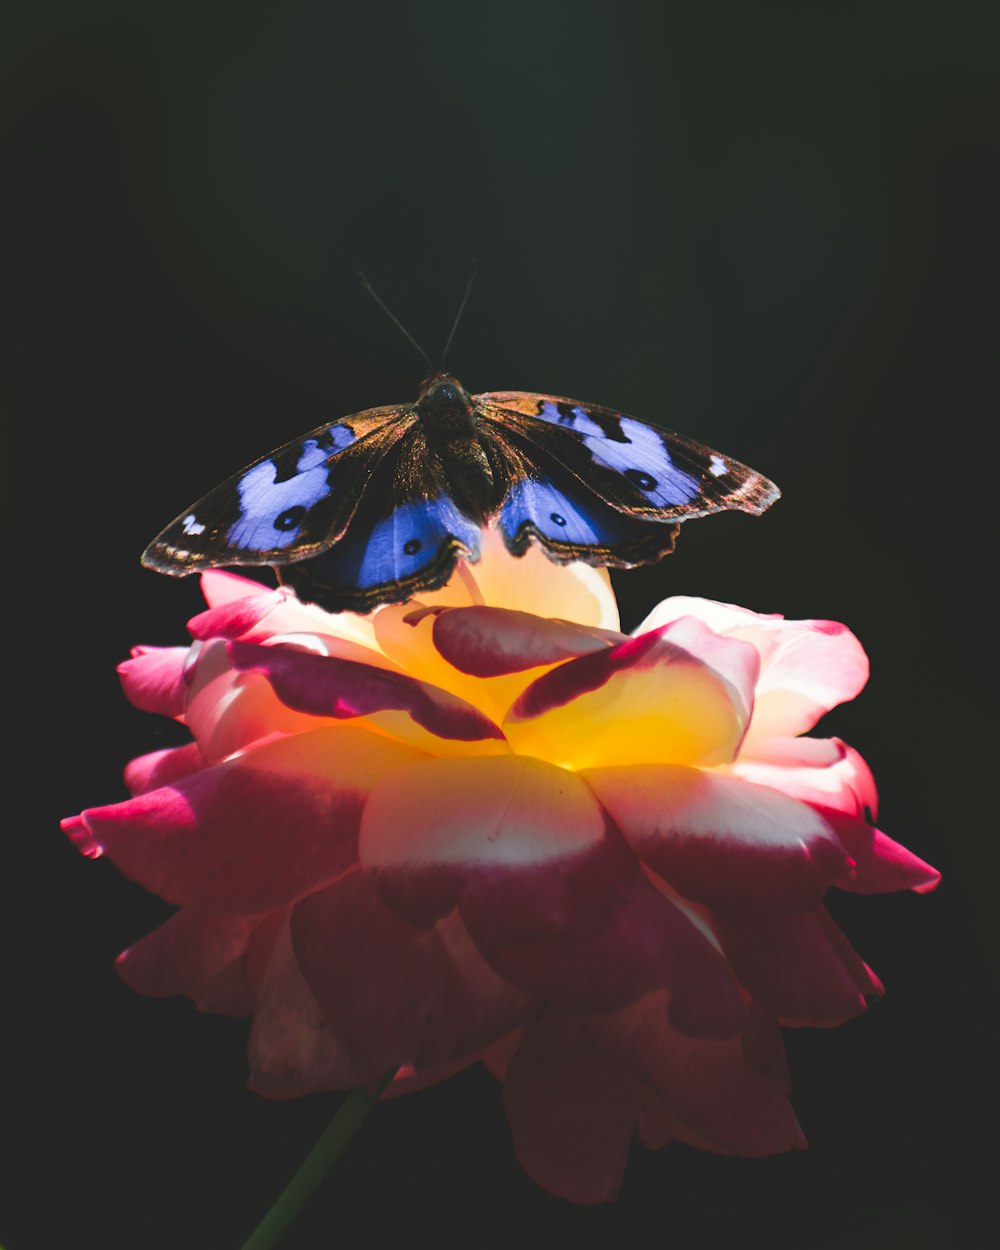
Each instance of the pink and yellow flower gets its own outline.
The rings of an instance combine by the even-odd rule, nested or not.
[[[548,1190],[582,1203],[616,1194],[633,1134],[653,1149],[674,1140],[726,1153],[761,1156],[805,1144],[791,1107],[779,1025],[837,1026],[883,990],[822,905],[830,886],[857,893],[934,888],[939,874],[873,827],[876,791],[865,761],[840,740],[803,737],[826,711],[860,692],[869,670],[861,645],[842,624],[786,620],[700,599],[669,598],[630,636],[622,635],[607,575],[579,564],[557,569],[535,551],[516,561],[491,539],[479,564],[462,568],[445,590],[368,616],[332,615],[234,575],[212,572],[202,578],[209,609],[190,621],[191,647],[137,649],[119,672],[134,705],[184,722],[192,742],[131,761],[125,776],[134,798],[63,822],[72,840],[179,908],[174,917],[119,956],[119,973],[132,988],[154,996],[189,994],[202,1010],[251,1016],[250,1087],[268,1098],[372,1084],[400,1064],[391,1093],[435,1083],[478,1059],[501,1078],[516,1151],[525,1169]]]

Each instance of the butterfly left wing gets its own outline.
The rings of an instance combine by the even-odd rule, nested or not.
[[[571,475],[594,490],[609,507],[646,521],[688,520],[722,510],[737,509],[757,516],[781,496],[777,486],[766,477],[736,460],[681,435],[648,424],[606,408],[554,396],[519,392],[492,392],[472,397],[479,415],[507,432],[508,437],[520,444],[529,459],[556,461]]]
[[[340,538],[353,515],[365,484],[382,458],[417,420],[412,406],[393,406],[366,411],[320,427],[246,466],[182,513],[149,544],[142,556],[142,565],[173,576],[183,576],[209,567],[285,564],[320,552]]]

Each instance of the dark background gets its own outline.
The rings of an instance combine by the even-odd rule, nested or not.
[[[449,362],[471,389],[535,388],[602,402],[693,435],[766,471],[785,496],[761,521],[731,514],[689,526],[668,562],[617,579],[628,628],[667,593],[701,594],[764,610],[847,621],[873,658],[870,687],[826,724],[862,750],[881,784],[884,828],[945,872],[936,895],[832,899],[833,911],[889,990],[871,1014],[836,1031],[787,1033],[798,1113],[812,1149],[759,1162],[636,1146],[616,1205],[577,1209],[536,1190],[514,1163],[497,1087],[480,1069],[379,1109],[283,1245],[300,1246],[976,1247],[987,1244],[993,1203],[991,1080],[996,1061],[994,725],[985,678],[995,671],[995,568],[983,537],[997,495],[987,439],[997,415],[989,255],[997,230],[997,40],[994,5],[617,3],[205,6],[36,2],[5,9],[3,151],[11,490],[7,671],[13,679],[4,921],[3,1180],[0,1239],[4,1247],[237,1247],[327,1123],[337,1095],[271,1105],[244,1091],[246,1022],[199,1015],[186,1001],[140,999],[117,982],[111,960],[170,910],[61,839],[57,818],[125,796],[119,770],[129,757],[179,740],[177,729],[127,707],[112,670],[134,642],[181,643],[198,589],[139,569],[137,552],[178,510],[247,460],[335,415],[414,397],[422,363],[356,284],[362,266],[417,338],[438,354],[474,256],[482,272]]]

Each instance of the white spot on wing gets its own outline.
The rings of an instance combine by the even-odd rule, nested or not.
[[[187,534],[195,536],[202,534],[206,527],[202,524],[198,523],[194,514],[190,514],[183,519],[182,524],[183,531]]]
[[[713,454],[710,463],[709,470],[713,476],[719,477],[728,472],[728,467],[725,461],[717,454]]]

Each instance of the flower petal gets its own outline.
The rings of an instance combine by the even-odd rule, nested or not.
[[[214,637],[237,639],[249,634],[262,622],[275,613],[288,598],[288,592],[280,589],[268,591],[259,586],[256,592],[245,597],[227,600],[196,615],[188,621],[188,631],[195,640],[204,640]]]
[[[686,897],[722,908],[798,911],[817,903],[827,889],[853,866],[853,860],[833,829],[814,808],[777,791],[718,773],[671,764],[589,769],[582,774],[638,856]]]
[[[818,806],[831,808],[850,816],[861,816],[866,810],[873,817],[877,810],[877,793],[871,772],[859,753],[838,739],[788,738],[762,738],[744,742],[739,756],[728,769],[731,773],[753,783],[763,785]]]
[[[779,615],[762,615],[729,604],[677,596],[660,603],[636,631],[637,636],[685,616],[695,616],[718,633],[749,642],[761,653],[761,670],[756,703],[748,737],[795,736],[810,730],[824,713],[840,703],[855,697],[866,683],[869,670],[867,657],[858,640],[842,623],[825,620],[786,621]]]
[[[692,619],[685,619],[648,635],[566,662],[534,681],[515,702],[503,725],[513,749],[579,769],[593,766],[658,761],[710,764],[727,762],[734,757],[749,717],[758,662],[755,651],[746,644],[720,638]]]
[[[132,990],[155,997],[187,995],[197,1000],[202,1010],[210,1010],[200,1000],[229,965],[237,964],[237,980],[243,984],[237,1011],[231,1010],[233,1003],[225,1003],[230,1008],[224,1014],[251,1014],[255,1000],[239,966],[250,933],[260,916],[214,915],[198,913],[183,909],[118,956],[115,967],[123,980]]]
[[[168,785],[200,770],[209,764],[196,742],[149,753],[131,760],[124,770],[124,780],[131,793],[137,795]]]
[[[570,928],[521,937],[493,914],[494,898],[464,897],[459,911],[489,964],[506,980],[541,999],[568,1009],[599,1012],[616,1009],[660,988],[669,990],[669,1017],[678,1030],[690,1036],[728,1037],[740,1032],[745,1013],[742,995],[728,966],[715,947],[675,905],[639,874],[631,881],[629,892],[608,924],[597,931]]]
[[[479,957],[460,920],[453,914],[426,931],[408,924],[375,896],[361,873],[353,873],[298,903],[292,913],[292,943],[305,980],[363,1084],[372,1085],[388,1070],[407,1063],[417,1070],[471,1056],[524,1021],[530,1010],[529,999],[496,977]]]
[[[762,614],[733,604],[696,597],[678,595],[669,597],[657,605],[633,632],[636,637],[661,628],[688,615],[700,620],[717,634],[727,634],[735,630],[756,626],[761,627],[773,622],[784,624],[783,614]]]
[[[356,862],[356,836],[364,798],[377,780],[420,758],[414,750],[359,729],[340,725],[282,739],[166,787],[113,806],[91,809],[63,826],[85,855],[106,854],[124,874],[176,905],[241,914],[264,912],[282,905],[344,873]]]
[[[336,724],[333,718],[319,718],[290,708],[280,700],[265,676],[242,672],[233,667],[226,642],[218,638],[196,644],[192,647],[193,660],[188,671],[189,687],[185,716],[185,722],[206,758],[213,762],[221,761],[236,753],[280,735],[308,732],[321,726]]]
[[[567,1006],[604,1010],[632,1000],[654,987],[669,986],[677,1025],[693,1031],[727,1035],[739,1029],[743,1008],[738,989],[722,957],[679,909],[649,886],[615,830],[610,829],[591,793],[576,775],[529,757],[498,757],[473,761],[431,760],[395,775],[375,788],[365,808],[359,845],[361,860],[377,893],[413,923],[427,925],[456,905],[485,960],[506,980],[529,993]]]
[[[717,915],[716,927],[735,973],[757,1003],[775,1014],[783,1026],[835,1027],[864,1012],[869,1004],[885,991],[880,981],[860,958],[823,907],[813,912],[789,915]]]
[[[266,677],[279,699],[288,707],[315,717],[352,718],[386,710],[404,711],[414,722],[438,737],[470,741],[503,738],[500,729],[472,705],[438,688],[397,673],[348,660],[319,656],[277,647],[264,647],[238,642],[224,643],[233,669]]]
[[[248,1058],[251,1071],[249,1088],[263,1097],[274,1099],[288,1099],[319,1091],[352,1089],[361,1083],[361,1077],[328,1026],[321,1008],[306,983],[293,950],[288,923],[284,921],[279,928],[269,953],[260,989],[248,1046]]]
[[[511,1127],[517,1159],[535,1182],[551,1193],[577,1203],[590,1204],[612,1200],[620,1190],[630,1142],[638,1120],[640,1097],[639,1079],[635,1072],[588,1042],[585,1019],[549,1010],[525,1029],[523,1039],[507,1071],[504,1087],[504,1106]]]
[[[186,689],[184,672],[189,652],[188,647],[159,647],[137,646],[131,650],[131,659],[121,663],[117,669],[125,695],[133,705],[141,710],[177,719],[183,715]]]
[[[838,822],[838,832],[856,863],[855,870],[836,882],[839,889],[858,894],[871,894],[910,889],[918,893],[926,893],[936,888],[941,878],[940,872],[880,831],[863,822],[843,819]]]
[[[254,595],[266,595],[272,593],[268,587],[253,579],[221,569],[210,569],[200,573],[199,582],[202,595],[210,608],[222,605]]]
[[[428,925],[449,912],[462,893],[478,882],[508,897],[512,919],[534,933],[576,918],[599,927],[617,906],[637,868],[618,838],[608,837],[606,818],[588,788],[573,774],[531,757],[499,756],[464,760],[431,759],[394,774],[373,790],[365,809],[359,843],[360,859],[378,893],[414,924]]]
[[[440,655],[461,672],[481,679],[522,672],[531,668],[552,665],[577,656],[607,649],[610,641],[607,634],[593,631],[566,621],[543,619],[523,611],[475,606],[467,608],[442,609],[433,620],[433,641]]]
[[[739,631],[738,636],[756,645],[762,654],[761,676],[749,737],[769,737],[779,735],[795,736],[811,730],[820,718],[835,706],[856,697],[869,679],[869,660],[859,641],[847,627],[835,621],[811,620],[782,623],[782,627],[775,626]]]
[[[611,1015],[589,1018],[589,1033],[593,1043],[622,1063],[629,1062],[646,1078],[644,1116],[647,1121],[646,1138],[659,1145],[671,1128],[661,1125],[656,1133],[648,1122],[660,1102],[675,1126],[682,1125],[698,1144],[725,1153],[757,1157],[805,1146],[805,1141],[788,1101],[784,1082],[767,1074],[747,1058],[747,1036],[768,1024],[757,1013],[750,1016],[745,1037],[726,1040],[691,1039],[670,1028],[665,994],[651,994],[640,1002]]]
[[[375,648],[372,617],[349,612],[329,613],[315,605],[301,603],[289,587],[281,587],[273,590],[253,580],[219,570],[209,570],[201,575],[201,590],[211,610],[192,619],[188,627],[196,637],[224,636],[235,638],[248,633],[256,637],[290,633],[310,633],[337,639],[369,649]],[[232,607],[231,615],[212,612],[227,607]]]

